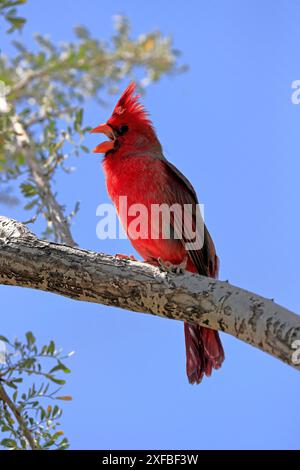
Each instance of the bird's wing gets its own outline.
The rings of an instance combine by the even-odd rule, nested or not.
[[[175,216],[170,218],[175,232],[180,234],[181,243],[186,247],[188,242],[195,238],[195,232],[197,238],[200,242],[199,248],[186,250],[188,255],[197,269],[198,273],[212,277],[217,277],[219,264],[213,241],[205,225],[198,205],[198,201],[196,193],[193,187],[189,181],[175,166],[165,159],[163,161],[170,173],[171,180],[165,191],[168,191],[167,197],[170,204],[178,203],[183,207],[189,207],[192,209],[184,212],[185,217],[184,230],[182,230],[182,217]]]

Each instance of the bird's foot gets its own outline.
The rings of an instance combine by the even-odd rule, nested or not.
[[[183,274],[186,270],[188,258],[187,255],[180,264],[172,264],[171,262],[162,260],[161,258],[158,258],[158,263],[160,268],[164,271],[168,273]]]
[[[127,256],[129,255],[120,254],[116,254],[115,256],[120,259],[135,261],[137,261],[137,260],[133,255]]]

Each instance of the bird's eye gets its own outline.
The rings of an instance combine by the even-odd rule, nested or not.
[[[119,127],[118,130],[118,135],[122,136],[123,135],[128,131],[128,127],[127,125],[123,125]]]

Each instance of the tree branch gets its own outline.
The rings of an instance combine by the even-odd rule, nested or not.
[[[35,183],[40,197],[44,207],[46,207],[50,219],[53,225],[55,237],[57,241],[72,246],[77,245],[73,239],[68,221],[64,215],[63,208],[57,201],[51,189],[50,183],[48,179],[45,175],[42,167],[38,160],[35,157],[28,133],[20,121],[17,115],[12,115],[11,121],[16,137],[17,144],[23,152],[27,162],[30,172]],[[0,111],[3,113],[9,113],[11,107],[5,97],[0,97]]]
[[[16,93],[21,91],[29,85],[33,80],[47,76],[51,71],[52,68],[54,68],[53,65],[51,66],[36,70],[32,70],[28,71],[28,73],[14,85],[10,88],[9,95],[10,96],[15,94]]]
[[[44,174],[42,168],[29,148],[25,149],[26,159],[33,178],[38,189],[38,192],[44,205],[47,209],[47,212],[53,225],[55,238],[58,242],[65,243],[70,246],[76,246],[72,236],[69,223],[64,214],[63,209],[56,199],[52,192],[49,180]]]
[[[298,339],[300,346],[300,317],[270,300],[224,282],[188,273],[177,275],[163,272],[158,268],[144,263],[125,260],[99,253],[40,240],[22,224],[6,217],[0,217],[0,284],[26,287],[59,294],[76,300],[92,302],[118,307],[128,310],[156,315],[167,318],[190,322],[228,333],[266,352],[300,370],[300,362],[292,359],[295,352],[293,343]]]
[[[10,409],[16,419],[25,438],[28,442],[29,445],[32,450],[36,450],[39,448],[38,447],[30,431],[27,426],[27,425],[17,407],[13,401],[10,398],[6,392],[3,386],[0,381],[0,400],[2,400]]]

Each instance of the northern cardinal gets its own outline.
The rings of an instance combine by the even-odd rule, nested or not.
[[[198,202],[194,188],[181,172],[164,157],[162,148],[148,115],[143,106],[139,101],[140,96],[135,94],[135,84],[131,82],[121,96],[111,116],[107,122],[96,127],[91,132],[105,134],[109,140],[102,143],[94,149],[94,153],[104,153],[103,165],[108,193],[115,206],[122,224],[133,246],[146,262],[154,264],[164,263],[175,267],[185,264],[186,270],[214,278],[218,277],[218,259],[213,242],[209,233],[205,226],[199,237],[203,242],[198,249],[186,250],[186,237],[177,238],[173,234],[179,232],[178,220],[170,219],[170,238],[164,238],[160,230],[158,239],[151,237],[151,220],[145,222],[149,229],[148,236],[133,237],[129,227],[132,217],[120,209],[120,196],[126,196],[128,209],[132,204],[143,204],[150,211],[151,205],[164,203],[170,206],[176,203],[182,206],[190,204],[192,208],[192,220],[196,233],[201,231],[196,224],[196,206]],[[186,350],[186,371],[190,383],[200,383],[204,375],[211,376],[212,368],[219,369],[224,359],[224,351],[217,331],[185,322],[184,326]]]

